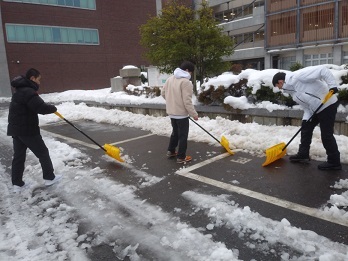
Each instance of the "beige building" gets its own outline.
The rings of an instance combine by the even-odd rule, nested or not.
[[[235,0],[231,1],[221,0],[208,0],[209,6],[213,8],[215,18],[223,28],[223,32],[233,38],[236,44],[235,53],[229,57],[225,57],[225,60],[232,61],[236,64],[241,64],[245,67],[249,67],[257,69],[265,69],[264,61],[265,53],[264,49],[265,29],[265,0]],[[203,0],[195,0],[195,8],[200,8],[200,4]]]
[[[236,43],[235,53],[225,59],[241,64],[245,67],[251,67],[257,69],[277,68],[288,69],[293,64],[298,62],[305,66],[324,64],[328,63],[337,65],[348,64],[348,0],[342,0],[259,0],[208,0],[209,4],[214,10],[214,15],[225,33],[233,38]],[[195,7],[199,8],[200,0],[195,0]]]
[[[306,66],[331,63],[330,64],[340,65],[344,63],[348,63],[348,0],[333,0],[329,1],[321,0],[276,0],[269,0],[266,6],[266,20],[267,36],[265,42],[265,46],[267,55],[266,58],[270,60],[280,68],[286,69],[293,63],[297,61]]]

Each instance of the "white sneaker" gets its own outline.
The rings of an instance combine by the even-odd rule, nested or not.
[[[50,186],[54,184],[59,181],[62,177],[62,175],[55,175],[55,178],[52,180],[45,180],[45,184],[46,186]]]
[[[20,193],[22,189],[22,187],[15,185],[13,185],[13,193]]]
[[[26,183],[22,186],[13,185],[13,193],[21,193],[22,191],[27,189],[30,188],[30,187],[29,183]]]

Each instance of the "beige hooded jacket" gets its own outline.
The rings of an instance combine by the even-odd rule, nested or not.
[[[191,76],[190,73],[179,68],[174,71],[174,75],[168,78],[164,85],[164,86],[161,92],[162,97],[166,100],[166,111],[168,115],[172,118],[184,118],[188,116],[194,117],[198,117],[198,114],[195,109],[192,102],[193,89],[193,85],[189,80]]]

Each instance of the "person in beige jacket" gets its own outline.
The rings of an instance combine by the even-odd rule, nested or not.
[[[189,132],[189,117],[191,116],[194,120],[198,120],[198,114],[195,109],[192,102],[193,86],[190,79],[194,70],[194,64],[188,61],[186,61],[181,64],[179,68],[175,68],[174,75],[167,79],[161,92],[162,97],[166,100],[166,111],[170,118],[171,119],[172,131],[170,138],[167,155],[169,158],[177,156],[177,163],[185,163],[191,161],[192,157],[186,155],[188,134]],[[179,149],[176,151],[176,146]]]

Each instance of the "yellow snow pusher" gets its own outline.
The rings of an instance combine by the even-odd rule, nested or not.
[[[214,139],[220,144],[224,147],[229,154],[234,155],[234,154],[233,150],[232,152],[229,146],[229,142],[226,137],[222,136],[220,141],[216,138],[210,133],[206,130],[204,128],[191,118],[188,118],[203,130]]]
[[[286,149],[288,146],[298,134],[302,129],[302,126],[291,139],[287,144],[283,142],[269,148],[265,150],[266,154],[266,159],[262,166],[266,166],[283,157],[286,153]],[[331,97],[333,95],[333,91],[330,91],[325,97],[320,105],[314,112],[312,115],[308,120],[309,122],[313,117],[320,109]]]

